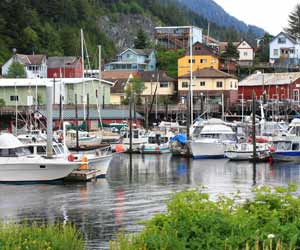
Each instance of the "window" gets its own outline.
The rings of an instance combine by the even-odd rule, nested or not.
[[[221,81],[217,81],[216,85],[218,89],[219,88],[222,88],[223,86],[223,82]]]
[[[279,50],[278,49],[274,49],[273,51],[273,55],[276,56],[278,56]]]
[[[168,88],[169,86],[168,82],[160,82],[160,88]]]
[[[212,64],[215,64],[216,63],[216,59],[212,59]]]
[[[128,59],[129,58],[132,56],[129,54],[126,55]]]
[[[18,96],[10,96],[10,101],[18,101]]]
[[[192,59],[192,63],[195,63],[195,59]],[[189,63],[191,63],[191,60],[189,58]]]
[[[278,44],[285,44],[286,42],[286,38],[284,37],[279,37],[278,40]]]
[[[237,88],[237,82],[235,82],[235,88]]]
[[[182,88],[188,88],[188,82],[182,82]]]
[[[200,84],[200,86],[205,86],[205,81],[201,81]]]
[[[230,84],[230,88],[233,88],[233,83],[231,82]]]
[[[200,63],[207,63],[207,59],[200,59]]]
[[[244,52],[244,56],[248,56],[248,52]]]
[[[289,53],[292,54],[294,54],[294,49],[290,49]]]

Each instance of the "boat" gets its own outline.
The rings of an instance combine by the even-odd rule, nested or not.
[[[89,150],[96,149],[102,146],[101,141],[102,143],[102,138],[100,134],[96,132],[78,131],[78,142],[79,150]],[[68,130],[66,134],[66,146],[70,149],[76,149],[77,151],[76,138],[76,130]]]
[[[280,161],[289,162],[291,161],[296,162],[294,161],[299,162],[300,160],[300,140],[295,140],[286,138],[282,138],[280,139],[274,140],[272,143],[272,148],[271,146],[270,152],[272,159],[272,161]]]
[[[143,129],[137,128],[133,128],[132,131],[132,152],[139,152],[140,147],[141,147],[147,143],[148,143],[148,136],[145,130]],[[130,130],[126,130],[126,131],[123,136],[122,143],[123,150],[126,152],[127,151],[130,149]]]
[[[142,154],[159,154],[170,153],[171,151],[170,144],[171,138],[175,135],[171,132],[163,133],[160,131],[151,131],[148,137],[148,142],[144,144],[139,147],[139,152]]]
[[[187,143],[187,139],[186,134],[180,133],[171,138],[170,147],[171,147],[171,151],[173,156],[188,157],[190,156],[188,147]]]
[[[194,159],[222,158],[225,158],[224,152],[228,144],[237,144],[237,138],[236,134],[231,127],[227,125],[222,121],[218,119],[211,119],[205,124],[200,133],[197,137],[189,142],[190,151]]]
[[[17,138],[23,143],[28,143],[39,140],[40,139],[46,140],[47,136],[46,133],[45,133],[38,129],[34,129],[36,130],[30,130],[26,131],[26,133],[18,135]]]
[[[18,138],[13,135],[8,133],[0,134],[0,182],[27,182],[50,181],[59,180],[69,175],[74,170],[80,167],[82,163],[73,159],[71,155],[64,157],[58,157],[54,156],[50,158],[36,154],[31,153],[27,145],[23,144]]]
[[[242,161],[248,160],[253,157],[253,144],[250,139],[248,142],[239,143],[235,144],[231,144],[227,145],[225,151],[224,150],[225,157],[229,159],[229,160]],[[270,145],[268,144],[266,139],[262,138],[256,138],[256,151],[257,155],[264,155],[269,157],[269,149]]]

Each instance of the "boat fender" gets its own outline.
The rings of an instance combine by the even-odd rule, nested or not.
[[[276,150],[274,146],[270,146],[269,149],[270,152],[275,152]]]
[[[81,160],[82,163],[79,169],[84,170],[86,170],[88,167],[88,163],[87,165],[88,161],[88,158],[85,156],[83,156]]]
[[[115,148],[115,151],[118,153],[124,152],[124,149],[123,145],[119,144],[117,144]]]
[[[69,161],[73,162],[75,159],[74,155],[72,153],[68,155],[68,161]]]

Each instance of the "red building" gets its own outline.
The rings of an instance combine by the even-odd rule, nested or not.
[[[257,99],[262,99],[265,93],[267,99],[276,99],[280,100],[291,99],[295,101],[299,101],[300,83],[300,72],[289,72],[287,73],[259,73],[253,74],[249,76],[243,80],[238,84],[238,93],[240,99],[251,100],[253,92],[254,91]]]
[[[82,61],[81,58],[77,57],[49,57],[47,63],[47,74],[48,78],[55,78],[53,77],[62,78],[78,78],[82,77],[83,73]]]

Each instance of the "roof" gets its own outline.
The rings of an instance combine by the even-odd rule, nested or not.
[[[154,50],[155,49],[138,49],[132,48],[128,48],[126,49],[120,53],[119,52],[119,56],[120,56],[129,50],[130,50],[139,55],[147,56],[151,54]]]
[[[5,133],[0,135],[0,149],[16,148],[24,146],[15,136],[9,133]]]
[[[203,44],[199,42],[196,42],[193,46],[193,56],[196,55],[207,55],[218,56],[214,50],[206,45]],[[185,56],[190,54],[189,47],[185,52]]]
[[[101,74],[103,79],[109,79],[114,80],[123,79],[127,79],[131,76],[134,76],[139,72],[135,71],[118,70],[114,71],[103,71]]]
[[[239,86],[255,86],[270,85],[281,85],[288,84],[295,81],[300,78],[300,72],[290,72],[286,73],[259,73],[253,74],[249,76],[243,80],[238,83]]]
[[[199,69],[193,72],[193,77],[198,78],[223,78],[221,79],[228,78],[232,78],[237,79],[237,77],[233,75],[231,75],[222,71],[212,68],[205,68],[203,69]],[[190,74],[189,73],[180,77],[178,78],[190,78]]]
[[[159,71],[146,71],[139,73],[139,78],[144,82],[149,82],[153,81],[154,82],[158,80],[158,81],[163,82],[172,82],[176,80],[168,76],[166,72],[161,70]]]
[[[79,57],[67,56],[65,57],[49,57],[47,61],[47,67],[50,68],[73,68],[77,66],[78,64],[81,65],[81,60]]]
[[[108,120],[118,119],[125,120],[130,118],[129,114],[129,110],[111,109],[101,109],[101,118],[104,119],[110,119]],[[75,109],[65,109],[63,113],[64,113],[64,119],[69,120],[67,119],[71,120],[75,119]],[[99,117],[98,110],[94,108],[92,110],[90,107],[89,112],[89,119],[93,119],[94,120],[99,119]],[[53,119],[57,119],[56,120],[60,118],[59,114],[59,110],[53,110]],[[78,111],[78,119],[83,119],[84,115],[84,111],[80,108]],[[137,120],[138,119],[143,119],[142,115],[138,113],[136,113]],[[40,110],[41,114],[46,117],[46,110]]]
[[[25,86],[43,86],[50,85],[54,82],[53,78],[38,78],[34,79],[24,78],[19,78],[15,79],[11,78],[0,78],[0,87],[11,87],[18,86],[16,87]],[[94,78],[56,78],[56,82],[60,83],[61,82],[65,84],[79,84],[83,82],[97,81],[100,79]],[[109,81],[105,80],[102,79],[101,82],[106,84],[113,85],[113,83]]]
[[[229,42],[219,42],[219,48],[220,52],[226,51],[227,47]],[[232,42],[232,44],[236,47],[241,43],[239,42]]]
[[[16,54],[15,56],[19,62],[25,65],[41,65],[43,61],[44,58],[46,58],[46,55],[38,54],[30,55],[20,54]]]
[[[116,80],[112,88],[111,89],[111,93],[124,93],[125,89],[124,91],[127,81],[129,80],[127,79],[119,79],[117,80]]]
[[[278,36],[283,35],[287,37],[292,43],[296,44],[297,43],[297,39],[291,35],[288,34],[284,32],[281,32],[275,36],[270,42],[270,43],[275,40]]]

